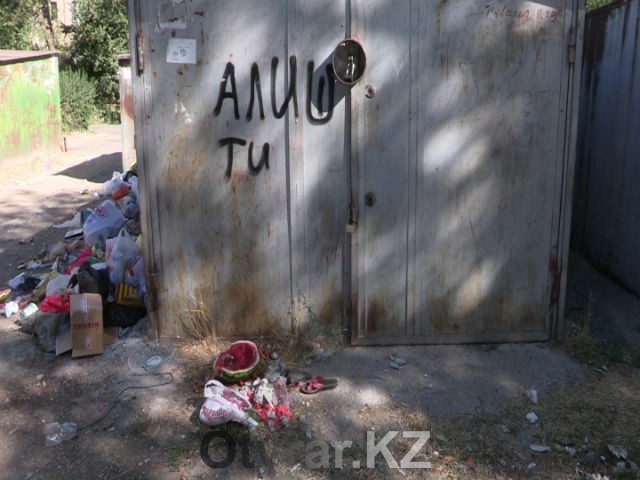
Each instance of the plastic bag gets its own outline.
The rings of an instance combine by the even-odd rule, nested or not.
[[[76,259],[65,268],[64,273],[69,275],[75,269],[79,268],[86,262],[90,259],[93,254],[93,248],[90,246],[86,246],[80,253]]]
[[[6,318],[8,318],[15,314],[19,312],[20,308],[18,302],[13,301],[5,304],[3,308],[3,313]]]
[[[39,311],[23,320],[20,320],[19,323],[21,330],[27,332],[30,328],[37,338],[42,349],[47,352],[54,353],[56,349],[58,334],[65,330],[70,331],[70,316],[69,312],[51,313],[45,312]]]
[[[50,446],[57,445],[65,441],[75,438],[77,434],[77,424],[72,422],[66,422],[61,424],[57,422],[45,424],[45,446]]]
[[[140,197],[139,196],[138,177],[135,175],[130,175],[127,180],[131,187],[131,190],[135,196],[136,200]]]
[[[87,219],[83,226],[83,232],[86,245],[92,245],[96,243],[105,244],[106,239],[113,237],[118,233],[127,220],[112,200],[106,200],[95,209]]]
[[[123,283],[124,275],[126,268],[130,261],[141,253],[139,248],[136,243],[134,238],[123,227],[113,243],[110,242],[111,250],[108,254],[106,261],[110,280],[113,284]]]
[[[97,269],[95,268],[87,262],[80,267],[75,275],[71,277],[69,284],[73,287],[77,286],[78,293],[96,293],[100,294],[104,303],[108,299],[110,291],[110,282],[108,272],[104,269]]]
[[[124,283],[131,286],[135,287],[138,292],[140,299],[144,300],[146,292],[146,285],[144,267],[144,260],[142,255],[138,255],[129,262],[128,267],[125,274]]]
[[[22,272],[8,282],[9,287],[14,290],[18,289],[24,282],[26,277],[26,273]]]
[[[103,183],[103,194],[106,196],[111,197],[117,190],[126,185],[125,181],[124,181],[120,172],[114,171],[111,179]]]
[[[136,199],[133,194],[129,193],[129,194],[125,196],[119,201],[120,207],[122,212],[126,218],[133,218],[139,214],[139,207]]]
[[[63,274],[55,277],[49,280],[46,287],[46,296],[50,296],[63,291],[68,288],[71,276],[67,274]]]
[[[244,411],[251,408],[251,404],[239,394],[233,390],[226,387],[220,382],[216,380],[211,380],[206,383],[204,391],[205,401],[200,409],[199,416],[201,422],[208,425],[215,426],[223,424],[232,421],[238,422],[243,424],[250,428],[254,428],[259,424]]]
[[[47,297],[42,301],[39,307],[40,311],[44,312],[53,313],[70,312],[70,294],[68,293],[63,294],[59,293]]]
[[[130,189],[128,185],[124,185],[120,187],[112,194],[111,198],[114,200],[119,200],[126,196],[130,191]]]

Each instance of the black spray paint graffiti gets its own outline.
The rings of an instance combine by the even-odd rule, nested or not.
[[[309,123],[313,125],[322,125],[327,123],[331,120],[333,113],[335,93],[335,81],[332,66],[327,64],[325,75],[321,75],[317,82],[317,88],[316,107],[323,116],[314,116],[312,105],[313,93],[314,61],[309,61],[307,65],[307,79],[306,112]],[[299,118],[297,87],[297,59],[293,54],[289,59],[289,79],[287,92],[280,106],[277,105],[276,82],[279,61],[278,57],[273,57],[271,63],[271,82],[270,97],[272,114],[277,119],[281,118],[288,112],[289,104],[293,103],[293,113],[296,119]],[[239,99],[235,75],[235,66],[229,61],[225,68],[220,84],[217,101],[213,113],[216,117],[220,115],[224,103],[227,99],[231,101],[235,120],[240,120],[240,112]],[[265,120],[265,115],[258,63],[253,63],[251,69],[249,102],[245,117],[248,122],[252,120],[256,100],[260,120]],[[234,158],[233,145],[244,146],[248,143],[245,139],[233,137],[222,138],[218,143],[221,148],[227,147],[227,163],[225,174],[227,181],[231,176]],[[253,175],[257,175],[263,168],[269,170],[269,144],[265,143],[262,148],[261,158],[256,166],[253,162],[253,142],[250,142],[248,153],[248,162],[249,172]],[[324,106],[324,100],[325,82],[328,86],[328,101],[325,113]]]
[[[327,114],[322,118],[314,118],[312,111],[312,104],[311,100],[312,96],[313,85],[312,78],[313,80],[314,62],[309,60],[307,70],[307,76],[308,80],[307,85],[307,90],[306,111],[309,122],[314,125],[322,125],[328,123],[331,119],[333,114],[333,110],[335,90],[335,80],[333,74],[333,69],[331,65],[326,65],[326,76],[328,80],[328,105]],[[325,77],[321,76],[318,82],[317,101],[318,110],[323,111],[324,88],[325,82]]]
[[[262,154],[259,162],[256,166],[253,162],[253,149],[254,143],[251,141],[248,151],[248,167],[251,174],[256,175],[261,171],[263,167],[267,170],[269,169],[269,143],[263,144]],[[231,137],[225,137],[227,138],[220,139],[218,143],[220,147],[228,146],[227,166],[225,172],[225,178],[229,179],[231,175],[232,171],[234,157],[233,152],[233,145],[245,146],[247,142],[243,139]]]

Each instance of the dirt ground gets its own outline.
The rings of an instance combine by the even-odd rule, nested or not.
[[[563,479],[640,478],[636,461],[640,463],[640,353],[640,301],[597,273],[581,256],[574,254],[570,263],[567,313],[567,337],[564,343],[368,348],[344,348],[327,333],[307,343],[295,338],[259,339],[262,347],[279,352],[288,365],[339,380],[338,388],[310,396],[294,395],[296,419],[285,429],[273,433],[263,425],[248,433],[244,427],[231,424],[217,431],[229,436],[236,449],[235,457],[220,444],[212,444],[206,454],[214,461],[234,458],[225,468],[212,468],[203,461],[200,451],[203,438],[211,429],[195,420],[202,398],[201,388],[221,342],[155,342],[141,336],[126,337],[107,347],[103,355],[79,359],[42,352],[34,339],[19,331],[14,318],[0,318],[0,478],[23,479],[71,478],[122,479],[197,479],[220,478],[256,479],[447,478],[546,478]],[[76,211],[100,201],[94,194],[121,164],[119,128],[102,126],[88,133],[69,135],[66,153],[36,156],[26,163],[7,168],[1,181],[0,286],[19,273],[18,264],[33,259],[65,234],[51,225],[72,218]],[[131,359],[154,348],[176,354],[154,374],[140,374]],[[45,447],[44,425],[51,422],[77,422],[78,437],[54,446]],[[429,438],[412,460],[409,454],[417,439],[396,432],[429,432]],[[389,356],[402,356],[407,365],[392,369]],[[537,404],[524,393],[533,388],[537,393]],[[534,412],[538,420],[532,423],[525,416]],[[306,356],[323,351],[305,364]],[[411,468],[410,461],[421,463],[420,468]]]

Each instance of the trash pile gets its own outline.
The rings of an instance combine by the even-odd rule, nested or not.
[[[0,291],[0,311],[7,319],[18,314],[17,322],[23,332],[36,335],[44,351],[60,354],[72,350],[74,356],[78,356],[74,347],[81,344],[88,354],[102,353],[102,347],[117,333],[113,329],[133,327],[146,315],[144,300],[146,289],[140,230],[140,212],[138,200],[138,179],[135,168],[124,173],[114,172],[111,179],[104,183],[100,197],[105,199],[95,208],[77,212],[73,219],[53,226],[67,231],[61,239],[49,248],[45,248],[37,257],[18,266],[23,271],[10,281],[7,288]]]
[[[233,343],[216,357],[213,364],[214,373],[206,382],[204,388],[204,401],[199,412],[199,418],[202,423],[211,426],[217,426],[232,421],[242,424],[251,429],[257,427],[260,421],[267,425],[271,431],[277,431],[288,426],[295,418],[293,410],[303,402],[297,392],[308,395],[336,388],[338,383],[337,379],[326,379],[320,376],[313,376],[304,370],[289,370],[285,364],[280,362],[278,354],[262,351],[251,341],[242,340]]]

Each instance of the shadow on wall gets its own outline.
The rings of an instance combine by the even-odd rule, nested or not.
[[[154,256],[150,269],[163,277],[158,287],[158,311],[167,321],[163,334],[178,335],[180,317],[198,307],[191,295],[208,305],[216,328],[227,334],[272,333],[275,326],[288,326],[289,319],[274,317],[273,311],[288,312],[301,295],[316,315],[335,324],[341,315],[343,258],[347,258],[344,229],[349,220],[349,202],[358,204],[367,191],[356,191],[350,200],[349,184],[392,183],[398,209],[377,225],[362,209],[360,227],[368,229],[359,253],[365,260],[356,276],[362,293],[377,287],[383,296],[386,281],[390,292],[417,292],[417,298],[406,299],[392,333],[453,334],[473,329],[480,333],[544,330],[550,249],[557,243],[555,186],[549,179],[556,178],[558,155],[554,143],[544,144],[548,131],[556,135],[557,115],[544,124],[529,122],[563,101],[559,86],[550,94],[518,90],[529,78],[520,57],[549,54],[548,62],[559,62],[553,49],[534,53],[531,40],[542,30],[532,26],[538,12],[547,29],[564,28],[555,1],[536,2],[526,18],[492,16],[492,4],[477,6],[477,21],[495,22],[495,37],[468,39],[468,2],[441,2],[426,31],[418,34],[405,28],[411,5],[376,5],[378,22],[367,25],[368,35],[382,38],[390,44],[419,48],[411,41],[428,39],[439,48],[459,37],[458,47],[442,58],[420,49],[410,77],[426,79],[413,90],[403,81],[393,81],[390,90],[380,85],[378,98],[391,98],[382,116],[373,111],[351,133],[367,135],[364,149],[371,158],[360,158],[360,173],[346,163],[344,130],[338,134],[349,98],[338,104],[328,125],[309,125],[306,118],[306,61],[312,58],[319,67],[344,33],[344,9],[331,2],[298,3],[274,1],[241,14],[253,28],[241,37],[232,34],[233,22],[210,16],[202,1],[188,8],[202,7],[202,33],[195,43],[203,59],[212,54],[211,45],[216,44],[216,62],[195,65],[166,63],[163,54],[170,31],[149,36],[150,47],[159,53],[146,59],[145,73],[161,80],[146,103],[155,127],[147,129],[145,165]],[[297,69],[297,93],[281,111],[292,83],[285,83]],[[386,61],[370,62],[373,74],[395,67]],[[387,138],[408,139],[401,150],[390,149]],[[415,109],[415,121],[407,131],[407,105]],[[367,175],[366,168],[379,168],[377,179]],[[370,303],[364,306],[372,316],[378,310]],[[320,139],[320,128],[327,128],[324,144]],[[536,67],[542,81],[551,81]],[[257,75],[250,63],[259,62]],[[427,6],[417,10],[427,17]],[[281,28],[286,17],[290,27]],[[266,119],[259,119],[262,106]]]

